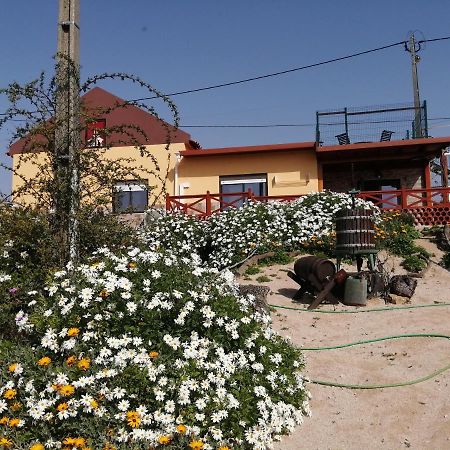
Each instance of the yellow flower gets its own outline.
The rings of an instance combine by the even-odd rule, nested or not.
[[[59,412],[67,410],[69,406],[68,405],[68,404],[64,402],[65,403],[62,403],[58,404],[56,408]]]
[[[97,401],[94,399],[93,398],[90,402],[90,404],[93,409],[97,409],[99,405]]]
[[[115,448],[112,444],[109,443],[106,443],[103,447],[102,450],[116,450],[116,446]]]
[[[22,405],[20,402],[15,402],[11,405],[11,409],[12,411],[16,411],[20,409],[21,409]]]
[[[202,441],[200,440],[194,440],[189,443],[189,447],[194,450],[202,450],[204,447],[204,445]]]
[[[126,414],[127,422],[130,427],[135,428],[139,427],[141,420],[140,415],[138,412],[132,411],[128,411]]]
[[[104,299],[105,298],[109,296],[110,295],[108,291],[105,289],[103,289],[99,294],[100,297]]]
[[[181,424],[180,424],[178,425],[177,426],[177,431],[182,434],[184,434],[185,433],[187,429],[185,425]]]
[[[21,421],[21,419],[15,418],[9,420],[9,426],[12,427],[16,427],[20,425]]]
[[[171,438],[170,437],[166,435],[163,435],[158,438],[158,442],[163,445],[166,445],[170,443],[171,442]]]
[[[30,450],[45,450],[45,449],[44,445],[39,443],[37,443],[33,444],[30,448]]]
[[[40,366],[48,366],[51,362],[51,358],[47,356],[43,356],[45,357],[40,358],[37,363]]]
[[[12,399],[16,397],[17,393],[18,392],[14,389],[8,389],[4,392],[3,397],[7,399]]]
[[[70,366],[73,366],[71,365],[75,364],[76,360],[77,360],[76,356],[73,355],[69,356],[66,360],[66,364]]]
[[[67,335],[70,337],[74,337],[78,336],[78,335],[80,331],[78,328],[74,327],[72,328],[71,328],[67,331]]]
[[[132,261],[128,264],[128,267],[132,269],[133,269],[137,267],[137,263]]]
[[[59,389],[59,393],[63,396],[69,396],[73,394],[75,390],[75,388],[71,385],[62,385]]]
[[[5,447],[3,448],[8,448],[12,447],[13,443],[11,440],[5,437],[1,437],[3,438],[0,438],[0,446]]]
[[[158,357],[159,356],[159,352],[155,351],[153,351],[149,352],[149,354],[150,358],[154,359]]]
[[[12,363],[14,364],[9,365],[8,370],[9,373],[13,373],[16,369],[17,367],[17,363]]]
[[[0,421],[0,425],[8,425],[9,421],[9,418],[5,416],[1,418]]]
[[[75,446],[78,447],[84,447],[86,444],[86,442],[84,438],[83,438],[80,437],[75,439]]]
[[[76,438],[75,438],[68,437],[63,440],[63,444],[71,446],[75,446]]]
[[[80,370],[82,370],[87,371],[90,366],[90,359],[88,358],[82,358],[78,363],[77,365]]]
[[[222,446],[217,450],[232,450],[227,446]]]

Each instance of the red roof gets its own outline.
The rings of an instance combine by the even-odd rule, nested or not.
[[[285,151],[315,150],[316,142],[296,142],[298,143],[279,144],[275,144],[256,146],[231,147],[223,148],[201,149],[192,149],[181,151],[180,154],[184,157],[190,157],[213,156],[236,154],[263,153]]]
[[[164,122],[144,110],[132,105],[127,105],[123,107],[115,107],[118,105],[123,105],[126,101],[99,87],[95,87],[81,97],[84,107],[90,111],[96,117],[100,119],[106,119],[106,126],[110,127],[124,125],[134,125],[142,129],[146,133],[147,141],[139,143],[149,145],[165,144],[167,140],[167,129]],[[169,128],[171,132],[170,142],[174,143],[188,143],[190,140],[190,134],[166,124]],[[21,153],[25,144],[24,137],[14,143],[10,148],[7,154],[11,155]],[[110,142],[125,141],[115,146],[123,146],[127,144],[123,134],[119,133],[116,134],[112,133],[108,138]],[[112,112],[102,115],[101,111],[112,107]],[[129,145],[134,145],[131,139]],[[96,114],[96,110],[100,111]]]

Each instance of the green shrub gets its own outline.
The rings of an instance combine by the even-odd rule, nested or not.
[[[445,268],[450,269],[450,252],[448,252],[444,254],[442,258],[442,264]]]
[[[257,281],[261,283],[270,282],[271,280],[268,276],[264,275],[262,275],[258,277],[257,276],[256,281]]]
[[[401,264],[405,269],[411,272],[416,272],[416,273],[421,271],[427,267],[427,261],[420,256],[418,255],[412,255],[405,257]]]
[[[274,255],[263,258],[258,261],[258,265],[263,266],[280,265],[284,265],[292,263],[295,259],[286,252],[278,250],[279,251],[276,251]]]
[[[257,266],[259,265],[251,265],[245,270],[245,274],[248,275],[254,275],[260,273],[261,269]]]

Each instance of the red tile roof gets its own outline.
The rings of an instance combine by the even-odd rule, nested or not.
[[[99,87],[95,87],[81,97],[84,107],[91,111],[91,114],[99,118],[105,118],[107,127],[126,125],[130,124],[140,127],[145,133],[147,137],[147,141],[143,142],[142,136],[139,141],[142,144],[152,145],[161,144],[165,144],[167,140],[167,129],[163,122],[144,110],[132,105],[116,108],[114,106],[122,104],[126,101]],[[191,135],[181,130],[168,125],[171,132],[170,142],[175,143],[188,143]],[[10,148],[7,154],[11,155],[21,153],[25,144],[25,137],[14,143]],[[113,133],[107,138],[112,142],[120,140],[124,140],[124,135],[119,133]],[[114,108],[106,116],[96,112],[96,110],[101,111],[109,108]],[[115,146],[122,146],[127,145],[126,138],[124,143],[118,144]],[[133,145],[131,138],[129,145]]]

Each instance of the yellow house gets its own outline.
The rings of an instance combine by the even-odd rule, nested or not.
[[[296,196],[325,189],[342,192],[356,187],[363,191],[383,208],[408,208],[442,206],[442,196],[448,198],[448,192],[433,192],[429,164],[432,159],[444,155],[443,150],[450,145],[450,137],[390,140],[393,131],[383,130],[380,141],[375,140],[351,143],[348,138],[343,142],[325,143],[321,140],[283,144],[203,149],[184,131],[176,129],[142,109],[132,105],[99,87],[82,96],[84,107],[93,110],[99,108],[105,114],[97,114],[85,128],[85,146],[100,152],[106,144],[109,148],[103,156],[112,167],[117,167],[117,177],[112,192],[108,192],[113,212],[144,212],[149,205],[164,206],[164,195],[170,195],[166,207],[173,199],[176,207],[200,213],[207,211],[208,202],[195,200],[209,193],[214,194],[220,210],[224,206],[223,198],[239,200],[233,205],[238,207],[243,197],[229,195],[251,191],[257,197],[279,197]],[[21,139],[9,149],[15,171],[13,178],[13,191],[36,176],[36,167],[29,162],[20,164],[26,148]],[[131,124],[145,131],[145,139],[139,141],[149,154],[143,156],[133,145],[117,133],[102,134],[102,128],[112,130],[121,123]],[[127,164],[141,167],[133,178],[121,176],[119,168]],[[22,203],[35,203],[37,198],[30,196],[13,199]],[[171,133],[170,145],[166,146],[168,130]],[[159,168],[158,173],[151,173],[156,164]],[[343,138],[341,133],[335,139]],[[44,153],[37,158],[44,158]]]

